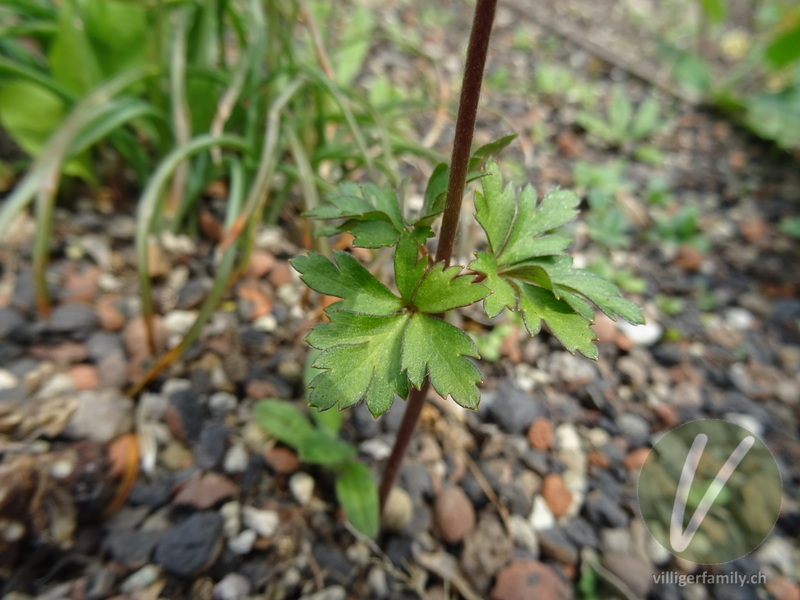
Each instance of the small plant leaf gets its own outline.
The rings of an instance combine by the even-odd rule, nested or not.
[[[334,435],[325,430],[312,429],[305,437],[298,448],[298,456],[301,461],[326,466],[337,466],[352,459],[356,454],[355,448],[351,445],[334,437]]]
[[[484,253],[476,253],[476,258],[468,267],[485,275],[485,285],[493,291],[484,301],[484,307],[488,317],[493,318],[500,314],[506,307],[514,311],[517,305],[517,294],[515,288],[505,279],[499,275],[497,261],[494,256]]]
[[[336,482],[336,495],[345,513],[355,529],[370,538],[376,538],[379,528],[379,503],[377,487],[367,466],[357,462],[349,462],[344,467]]]
[[[658,102],[653,97],[647,97],[639,107],[633,122],[629,135],[632,140],[639,140],[648,137],[657,131],[660,125],[660,114]]]
[[[301,274],[301,279],[310,287],[320,293],[344,299],[332,305],[338,309],[346,310],[373,315],[389,315],[401,309],[403,305],[401,299],[396,296],[353,257],[345,252],[337,251],[333,254],[335,263],[316,253],[311,253],[307,256],[293,259],[290,264]]]
[[[354,233],[357,239],[356,245],[367,244],[362,247],[378,247],[395,245],[405,227],[396,193],[389,188],[379,188],[372,184],[357,185],[351,182],[345,182],[339,186],[338,192],[327,196],[323,204],[304,214],[319,219],[331,219],[344,218],[346,222],[333,226],[335,231]],[[324,233],[329,234],[332,230],[325,228]],[[374,225],[377,221],[382,225]]]
[[[445,198],[449,176],[449,166],[445,163],[438,163],[434,169],[429,179],[425,190],[423,207],[421,215],[422,218],[433,217],[439,214],[444,210]]]
[[[311,381],[309,401],[313,407],[325,410],[338,404],[340,408],[346,408],[363,399],[371,413],[377,416],[391,407],[395,394],[405,397],[408,391],[408,379],[400,370],[403,334],[409,315],[403,314],[381,317],[328,308],[328,312],[331,322],[317,325],[308,336],[307,343],[323,351],[312,366],[324,370]]]
[[[610,103],[608,110],[609,124],[616,140],[610,140],[620,142],[626,139],[632,116],[632,107],[631,102],[625,89],[621,86],[615,86],[612,90]]]
[[[519,310],[522,314],[526,327],[531,335],[535,335],[540,331],[542,320],[546,323],[549,329],[570,352],[578,351],[588,358],[596,359],[599,354],[593,342],[597,339],[595,333],[589,326],[589,321],[575,312],[571,306],[565,302],[556,298],[551,291],[535,285],[524,283],[519,283]]]
[[[619,316],[633,323],[644,323],[641,312],[633,303],[623,298],[617,286],[587,271],[573,268],[571,257],[560,254],[570,240],[551,232],[574,219],[579,199],[573,192],[557,190],[549,193],[537,205],[535,193],[529,185],[523,189],[517,202],[508,188],[504,189],[498,172],[483,179],[483,195],[476,194],[477,217],[489,238],[491,253],[477,253],[469,268],[486,276],[482,283],[493,292],[484,299],[484,309],[491,319],[507,308],[520,312],[531,335],[539,333],[543,321],[570,352],[578,351],[590,358],[597,358],[598,352],[594,345],[595,335],[589,324],[594,317],[593,304],[612,318]],[[508,222],[509,206],[513,209],[517,204],[506,240],[498,243],[502,229],[498,223]]]
[[[469,163],[469,171],[478,169],[490,158],[497,155],[514,141],[518,136],[518,134],[510,134],[479,147],[473,154]]]
[[[481,398],[476,384],[481,382],[481,376],[477,369],[466,357],[479,357],[476,346],[466,333],[438,318],[417,313],[412,317],[406,328],[403,343],[403,368],[407,370],[409,379],[415,387],[420,388],[427,373],[435,390],[443,397],[449,395],[462,407],[476,409]]]
[[[267,399],[259,402],[255,405],[254,412],[255,421],[269,434],[280,441],[294,448],[299,450],[308,436],[315,433],[314,428],[305,416],[295,407],[283,400],[273,399]]]
[[[438,314],[456,308],[470,305],[485,297],[490,293],[489,289],[478,283],[474,283],[474,277],[457,275],[462,271],[462,266],[452,266],[445,269],[443,263],[438,263],[429,270],[420,281],[413,299],[414,306],[420,311],[431,314]]]
[[[396,248],[394,260],[395,276],[395,282],[403,300],[406,302],[410,302],[416,288],[425,271],[427,261],[423,259],[419,259],[419,242],[410,234],[404,234],[401,238]]]
[[[795,26],[790,28],[774,38],[766,48],[765,55],[768,63],[774,68],[781,68],[795,61],[800,60],[800,21]]]
[[[567,236],[547,234],[569,222],[577,216],[577,207],[581,200],[574,192],[566,190],[555,190],[547,193],[537,207],[535,192],[531,186],[526,186],[520,194],[516,218],[505,245],[498,256],[498,264],[509,264],[535,256],[551,255],[561,253],[571,241]]]

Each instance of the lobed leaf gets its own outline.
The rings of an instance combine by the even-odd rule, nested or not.
[[[403,343],[402,367],[407,370],[409,380],[417,389],[421,387],[427,373],[435,390],[443,397],[450,395],[459,405],[472,409],[476,409],[481,398],[476,384],[481,382],[481,376],[477,369],[466,357],[479,357],[476,346],[466,333],[438,318],[417,313],[410,320],[406,328]]]
[[[402,298],[406,302],[410,302],[416,288],[425,271],[427,261],[419,258],[419,242],[410,234],[404,233],[395,250],[394,262],[395,276],[395,283]]]
[[[304,257],[297,257],[291,261],[292,266],[301,274],[301,279],[310,287],[320,293],[344,299],[333,305],[338,309],[347,310],[370,315],[390,315],[404,307],[401,299],[396,296],[353,257],[346,252],[335,251],[333,262],[319,254],[313,252]]]
[[[422,277],[412,301],[416,308],[424,313],[435,314],[442,313],[455,308],[467,306],[484,298],[490,293],[489,289],[479,283],[475,283],[473,277],[457,275],[463,270],[461,266],[452,266],[445,269],[443,263],[437,263]]]
[[[341,310],[329,311],[331,322],[317,325],[307,337],[308,343],[323,351],[312,366],[324,370],[311,381],[309,399],[311,406],[325,410],[338,404],[340,408],[346,408],[363,399],[371,413],[377,416],[391,407],[395,394],[405,397],[408,392],[408,379],[400,370],[404,329],[409,317],[408,313],[389,316],[372,316]]]

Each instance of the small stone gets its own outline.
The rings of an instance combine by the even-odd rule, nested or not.
[[[654,572],[650,564],[636,556],[613,553],[605,553],[602,558],[602,562],[606,569],[619,578],[631,591],[636,598],[646,598],[654,582],[653,576]]]
[[[86,439],[102,443],[110,442],[113,438],[133,430],[133,401],[116,390],[87,390],[76,394],[77,407],[71,416],[64,434],[71,439]]]
[[[134,570],[139,569],[150,562],[151,554],[161,538],[161,532],[151,531],[115,531],[111,530],[106,540],[111,556],[118,562],[128,569]]]
[[[495,574],[506,564],[513,554],[513,545],[500,521],[494,514],[486,513],[480,520],[477,526],[465,538],[463,551],[461,557],[461,564],[465,572],[477,589],[486,590]]]
[[[376,565],[369,569],[367,576],[367,583],[371,592],[370,597],[379,600],[389,597],[389,586],[386,573],[383,567]]]
[[[635,471],[641,469],[641,468],[650,452],[650,448],[637,448],[629,453],[625,458],[623,462],[624,465],[628,471]]]
[[[549,529],[555,526],[556,521],[554,516],[541,494],[534,497],[532,512],[529,519],[535,531],[541,531]]]
[[[169,398],[169,405],[164,415],[164,419],[173,436],[187,444],[197,441],[203,428],[204,418],[202,407],[196,394],[189,389],[183,389],[170,393],[164,392]]]
[[[276,289],[292,281],[293,281],[295,275],[293,270],[287,261],[277,261],[273,267],[269,275],[269,281]]]
[[[237,573],[228,573],[225,577],[216,584],[213,589],[213,598],[216,600],[244,600],[249,596],[252,586],[250,580],[246,577]]]
[[[336,585],[324,589],[312,594],[301,596],[299,600],[344,600],[347,596],[346,590],[342,586]]]
[[[0,308],[0,340],[6,340],[23,341],[20,337],[25,338],[22,333],[27,327],[27,322],[14,308],[4,306]]]
[[[358,448],[360,452],[378,461],[387,459],[391,453],[391,446],[384,440],[380,438],[371,438],[373,439],[368,439],[361,443]]]
[[[584,508],[588,519],[594,524],[599,527],[625,527],[629,524],[629,519],[628,515],[620,506],[599,490],[594,490],[586,496]]]
[[[241,504],[237,501],[224,503],[220,509],[220,514],[223,518],[223,530],[227,538],[230,539],[234,538],[241,531]]]
[[[97,362],[97,370],[99,374],[99,387],[108,388],[123,388],[128,381],[128,365],[127,360],[124,355],[116,353],[103,358]]]
[[[192,577],[211,567],[216,560],[222,547],[222,518],[218,513],[208,512],[194,513],[185,520],[169,529],[163,536],[156,549],[155,556],[155,561],[169,571],[180,577]]]
[[[56,307],[51,314],[50,323],[50,329],[54,332],[64,334],[69,334],[75,337],[86,338],[96,327],[98,322],[95,313],[88,305],[77,304],[63,304]]]
[[[535,557],[539,555],[539,547],[537,534],[531,521],[520,515],[510,515],[508,521],[509,530],[511,538],[517,547],[523,548],[529,552]]]
[[[568,584],[550,567],[536,560],[524,559],[518,559],[513,561],[498,574],[496,582],[491,591],[491,600],[527,600],[531,599],[542,600],[571,600],[574,596]]]
[[[245,555],[250,553],[256,542],[258,535],[256,532],[250,529],[246,529],[233,538],[229,539],[228,544],[230,551],[237,555]]]
[[[202,469],[210,470],[218,468],[223,462],[227,446],[228,430],[224,424],[218,423],[214,423],[205,427],[200,434],[194,449],[194,453],[196,464]]]
[[[75,390],[80,391],[89,390],[97,388],[100,381],[97,369],[93,366],[88,364],[78,364],[70,368],[67,373],[72,381]]]
[[[90,303],[94,301],[99,289],[98,283],[101,272],[96,266],[84,263],[77,264],[73,261],[68,262],[65,270],[64,277],[59,293],[59,297],[62,302],[85,302]]]
[[[193,461],[193,456],[190,450],[179,440],[171,439],[159,456],[160,463],[170,471],[178,471],[186,468],[192,465]]]
[[[260,537],[272,537],[277,530],[278,525],[280,521],[278,513],[272,510],[264,510],[249,506],[245,506],[242,510],[242,521],[245,527],[254,530]]]
[[[190,311],[199,308],[208,295],[213,285],[212,279],[204,277],[202,278],[196,278],[188,280],[178,293],[177,304],[177,308],[183,311]]]
[[[122,339],[129,356],[134,357],[145,357],[150,355],[151,353],[148,343],[144,317],[138,316],[128,321],[122,331]],[[168,335],[162,318],[156,314],[153,318],[153,337],[157,351],[163,350],[166,345]]]
[[[288,484],[292,494],[301,506],[306,506],[312,501],[314,494],[315,482],[313,477],[307,473],[303,472],[297,472],[290,476]]]
[[[411,521],[414,508],[413,502],[409,494],[402,488],[394,486],[391,490],[386,501],[381,517],[384,528],[388,531],[393,532],[401,532]]]
[[[543,417],[538,417],[533,422],[528,430],[528,440],[532,448],[536,450],[546,450],[550,448],[553,440],[553,428],[551,422],[547,419]]]
[[[573,495],[566,486],[564,480],[561,475],[553,473],[545,476],[542,485],[541,494],[554,517],[558,518],[565,515],[572,502]]]
[[[524,434],[535,419],[546,416],[546,409],[543,402],[536,397],[516,387],[507,381],[503,381],[498,388],[487,394],[481,404],[488,400],[487,409],[492,420],[509,433]]]
[[[134,595],[155,583],[161,574],[161,570],[158,566],[150,564],[143,567],[131,575],[123,581],[120,587],[120,591],[125,594],[129,594]]]
[[[643,417],[635,413],[626,412],[619,415],[617,419],[617,423],[628,441],[630,447],[641,447],[647,444],[650,437],[650,425]]]
[[[663,327],[653,320],[649,320],[645,325],[633,325],[625,321],[621,321],[618,326],[620,330],[634,345],[647,347],[652,345],[659,341],[663,333]]]
[[[274,267],[276,263],[275,255],[265,250],[255,249],[251,255],[247,270],[247,275],[256,279],[260,279],[267,275]]]
[[[186,310],[172,310],[163,316],[163,323],[168,335],[168,347],[176,347],[183,339],[194,324],[197,319],[197,312]]]
[[[542,556],[552,559],[562,564],[569,565],[573,565],[578,562],[579,554],[578,549],[570,540],[560,528],[553,528],[539,532],[538,538]]]
[[[147,245],[147,265],[149,277],[153,278],[164,277],[169,274],[171,267],[170,263],[164,251],[155,239],[149,239]]]
[[[299,460],[296,454],[288,448],[277,446],[265,452],[264,457],[271,468],[277,473],[286,475],[292,473],[298,469],[300,464]]]
[[[475,514],[473,506],[461,487],[450,486],[440,492],[436,499],[434,507],[434,518],[440,536],[446,543],[459,543],[475,527]]]
[[[236,396],[228,392],[215,392],[208,398],[208,407],[213,416],[221,417],[235,411],[238,405],[238,400]]]
[[[693,272],[698,270],[702,263],[704,256],[700,250],[690,245],[681,245],[678,249],[674,259],[675,264],[685,272]]]
[[[100,297],[95,304],[95,312],[101,328],[107,331],[119,331],[125,326],[125,318],[120,308],[121,300],[119,296],[114,294],[107,294]]]
[[[249,458],[246,447],[243,443],[239,442],[230,447],[224,459],[223,468],[226,473],[233,474],[243,473],[247,468]]]
[[[211,508],[236,496],[239,488],[229,479],[216,473],[207,473],[199,477],[189,480],[175,497],[173,501],[174,505],[190,505],[202,510]]]

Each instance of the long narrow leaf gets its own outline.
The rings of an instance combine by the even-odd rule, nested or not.
[[[222,146],[247,150],[247,144],[242,138],[234,136],[216,136],[204,135],[192,140],[187,144],[174,150],[163,160],[145,188],[139,203],[135,243],[138,262],[138,274],[142,304],[143,315],[145,319],[149,346],[154,349],[152,326],[153,306],[148,265],[147,247],[149,235],[156,215],[160,212],[163,201],[163,189],[180,163],[195,154],[215,146]]]

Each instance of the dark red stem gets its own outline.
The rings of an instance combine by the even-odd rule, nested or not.
[[[449,266],[457,232],[461,205],[463,197],[483,76],[497,0],[478,0],[475,11],[468,48],[461,94],[459,105],[443,221],[435,260]],[[379,492],[381,511],[385,506],[386,500],[399,472],[406,450],[417,424],[431,383],[426,379],[420,390],[412,389],[407,401],[404,415],[390,456],[384,470]]]

